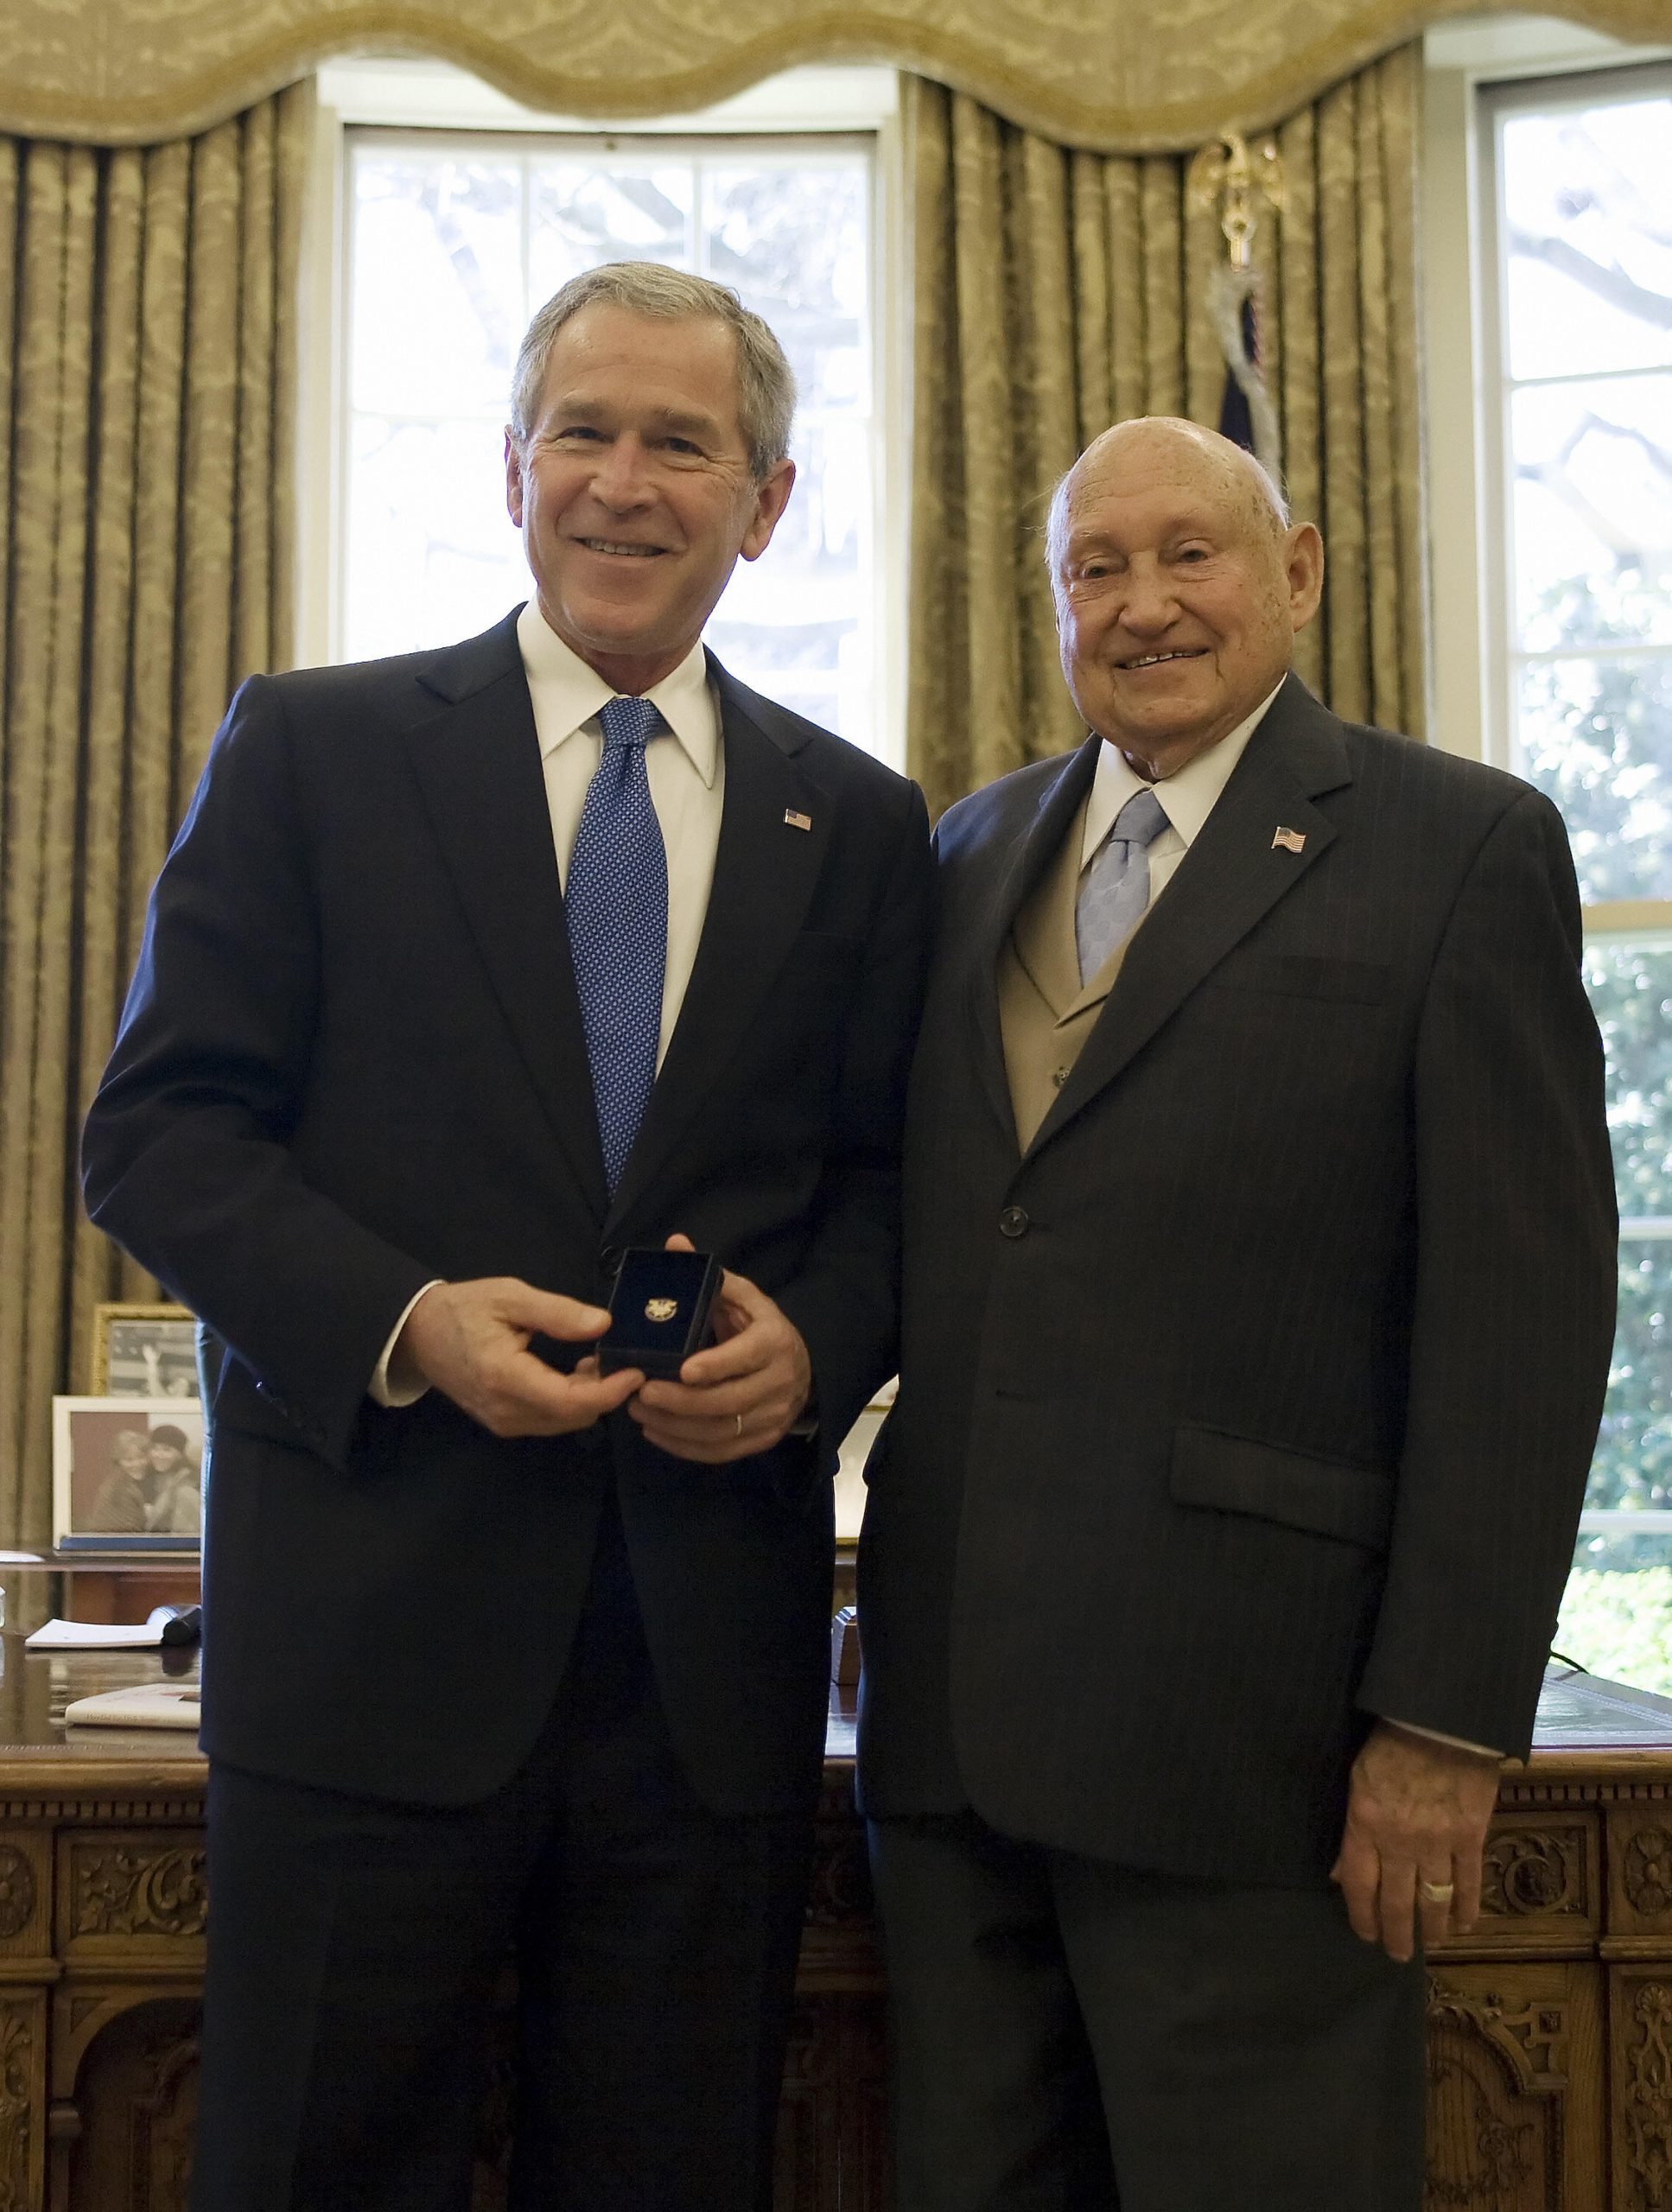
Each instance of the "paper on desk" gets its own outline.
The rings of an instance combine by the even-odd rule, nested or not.
[[[196,1682],[183,1684],[152,1683],[97,1694],[69,1702],[65,1711],[66,1723],[105,1725],[125,1727],[182,1727],[195,1730],[200,1725],[200,1687]]]
[[[175,1615],[176,1607],[162,1606],[153,1609],[143,1625],[118,1624],[84,1622],[53,1618],[26,1637],[26,1649],[58,1650],[143,1649],[161,1647],[163,1624]]]
[[[44,1564],[42,1556],[40,1553],[20,1550],[0,1549],[0,1567],[27,1564],[38,1565]]]

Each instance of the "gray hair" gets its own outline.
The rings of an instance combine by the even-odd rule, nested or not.
[[[779,340],[763,320],[745,308],[734,290],[696,276],[647,261],[605,264],[573,277],[537,310],[523,340],[513,375],[511,429],[518,445],[528,436],[539,406],[550,353],[562,327],[584,308],[601,302],[645,316],[671,320],[697,317],[720,321],[733,332],[736,346],[739,422],[754,480],[760,483],[786,457],[797,395],[793,372]]]

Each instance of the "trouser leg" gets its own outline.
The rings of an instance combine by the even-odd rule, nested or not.
[[[214,1765],[209,1789],[209,1866],[213,1900],[193,2204],[196,2212],[456,2212],[467,2204],[488,2012],[538,1838],[538,1789],[528,1774],[486,1804],[453,1812],[362,1801]]]
[[[1123,2212],[1421,2212],[1424,2106],[1424,1975],[1420,1960],[1402,1967],[1352,1935],[1338,1896],[1330,1889],[1256,1889],[1192,1882],[1055,1853],[1049,1854],[1059,1928],[1098,2071]]]
[[[871,1859],[887,1976],[891,2082],[898,2212],[1109,2212],[1116,2203],[1093,2063],[1060,1938],[1046,1857],[1036,1847],[1001,1837],[972,1815],[872,1823]]]
[[[688,1783],[665,1724],[616,1528],[601,1533],[594,1593],[575,1653],[576,1697],[568,1721],[560,1817],[529,1887],[520,1934],[522,2100],[510,2196],[515,2212],[766,2212],[771,2200],[772,2143],[811,1854],[812,1815],[731,1817],[706,1808]]]

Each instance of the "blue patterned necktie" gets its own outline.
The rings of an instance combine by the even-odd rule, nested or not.
[[[570,861],[564,899],[567,926],[588,1058],[607,1185],[613,1195],[627,1160],[655,1077],[665,965],[668,891],[665,849],[646,778],[645,745],[665,727],[658,708],[642,697],[618,696],[606,702],[598,715],[604,741],[601,763],[589,784]]]
[[[1148,847],[1168,825],[1168,817],[1153,791],[1147,788],[1134,794],[1121,809],[1105,841],[1084,873],[1077,897],[1076,938],[1082,985],[1097,974],[1146,912],[1149,900]]]

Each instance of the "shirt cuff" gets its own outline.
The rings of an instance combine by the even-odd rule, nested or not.
[[[1501,1760],[1505,1755],[1500,1751],[1389,1715],[1384,1717],[1392,1724],[1408,1733],[1494,1760]]]
[[[394,1410],[414,1404],[428,1392],[429,1385],[422,1381],[415,1386],[393,1383],[389,1372],[391,1360],[403,1330],[420,1300],[446,1280],[439,1278],[423,1285],[404,1307],[389,1337],[369,1382],[367,1394],[379,1406]]]

